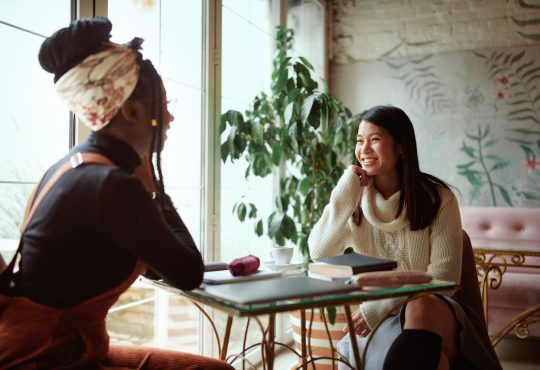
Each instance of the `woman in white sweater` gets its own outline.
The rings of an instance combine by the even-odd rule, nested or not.
[[[351,247],[358,253],[395,260],[399,270],[419,270],[428,272],[433,278],[459,282],[461,273],[462,249],[462,230],[458,204],[453,193],[443,181],[420,171],[414,130],[411,121],[401,109],[390,106],[377,106],[365,112],[358,126],[355,153],[358,162],[345,171],[332,193],[330,201],[309,237],[310,252],[314,259],[342,254],[347,247]],[[366,359],[366,369],[448,369],[459,364],[459,368],[477,368],[482,363],[481,369],[501,369],[486,332],[472,325],[460,303],[448,296],[432,295],[415,299],[385,320],[372,339]],[[362,303],[353,316],[358,343],[362,351],[372,327],[405,298],[394,298]],[[353,363],[348,335],[337,347]],[[463,349],[463,336],[477,338],[477,345]]]

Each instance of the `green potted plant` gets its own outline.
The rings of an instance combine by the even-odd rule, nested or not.
[[[271,214],[259,217],[255,204],[243,199],[236,203],[233,210],[242,222],[252,218],[255,222],[255,232],[260,237],[264,232],[281,247],[289,240],[297,246],[307,262],[311,261],[307,240],[313,226],[320,217],[329,198],[347,163],[351,163],[354,141],[354,118],[349,109],[328,93],[326,86],[321,89],[318,82],[313,78],[313,67],[306,58],[290,56],[293,39],[293,30],[277,27],[276,52],[273,63],[271,94],[259,93],[254,99],[250,108],[243,113],[231,109],[221,115],[220,132],[222,136],[221,155],[223,161],[244,158],[248,164],[245,174],[246,178],[252,175],[264,177],[272,173],[280,173],[280,191],[275,200],[276,208]]]
[[[306,262],[311,262],[307,240],[313,226],[317,222],[329,200],[331,192],[336,185],[347,163],[352,163],[355,138],[353,134],[355,117],[342,103],[328,93],[326,86],[321,88],[313,75],[313,67],[306,58],[290,56],[293,39],[293,30],[277,28],[276,51],[273,63],[271,95],[261,92],[255,97],[250,108],[243,113],[230,110],[221,115],[220,132],[222,136],[221,155],[223,162],[243,158],[247,161],[246,178],[252,175],[264,177],[272,173],[280,175],[280,190],[275,200],[276,208],[270,215],[259,216],[255,204],[241,198],[234,206],[233,211],[242,222],[251,219],[255,221],[255,232],[259,237],[265,232],[277,245],[284,246],[288,240],[297,245]],[[337,312],[336,308],[327,308],[326,320],[333,324],[339,322],[330,329],[333,347],[343,335],[341,327],[345,320],[344,315]],[[322,321],[324,313],[321,309],[319,315],[312,315],[315,327],[324,327]],[[299,312],[292,314],[293,329],[298,332]],[[325,348],[321,354],[330,355],[330,348]]]

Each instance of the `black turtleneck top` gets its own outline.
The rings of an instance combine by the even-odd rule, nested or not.
[[[69,154],[49,169],[42,184],[54,173],[56,169],[76,152],[90,152],[103,154],[115,163],[116,167],[93,164],[85,164],[69,171],[53,186],[36,210],[23,237],[22,256],[14,281],[14,292],[41,304],[64,308],[72,306],[106,291],[123,281],[132,271],[138,258],[156,273],[177,288],[189,290],[201,285],[204,263],[188,230],[173,206],[169,197],[164,194],[153,200],[140,181],[130,175],[140,163],[138,155],[129,145],[113,137],[98,132],[91,134],[87,141],[71,150]]]

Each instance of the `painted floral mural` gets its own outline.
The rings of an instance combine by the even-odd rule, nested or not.
[[[339,97],[357,112],[378,104],[392,104],[403,108],[412,119],[415,129],[422,170],[440,177],[456,188],[460,204],[478,206],[521,207],[540,207],[540,45],[487,50],[466,51],[442,54],[432,54],[421,57],[397,58],[382,57],[378,60],[359,62],[343,68],[343,76],[355,75],[359,83],[348,89],[348,96]]]
[[[484,53],[478,52],[473,53],[484,62],[485,71],[493,84],[495,92],[493,106],[496,111],[500,110],[505,112],[505,119],[500,122],[505,130],[503,139],[521,155],[514,161],[513,166],[523,166],[526,170],[527,184],[524,188],[520,189],[511,183],[509,189],[497,185],[507,204],[512,205],[507,191],[512,191],[517,196],[526,200],[540,200],[540,194],[538,187],[538,165],[537,154],[540,154],[540,64],[532,51],[523,49],[518,50],[498,50]],[[496,198],[492,195],[492,205],[497,205]],[[502,169],[502,162],[498,162],[496,169]],[[471,186],[478,186],[478,184],[470,182]],[[468,177],[467,172],[459,172]]]

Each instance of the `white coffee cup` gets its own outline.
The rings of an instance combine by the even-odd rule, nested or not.
[[[271,250],[271,255],[276,265],[285,265],[290,263],[292,257],[294,252],[294,248],[292,247],[273,247]]]

